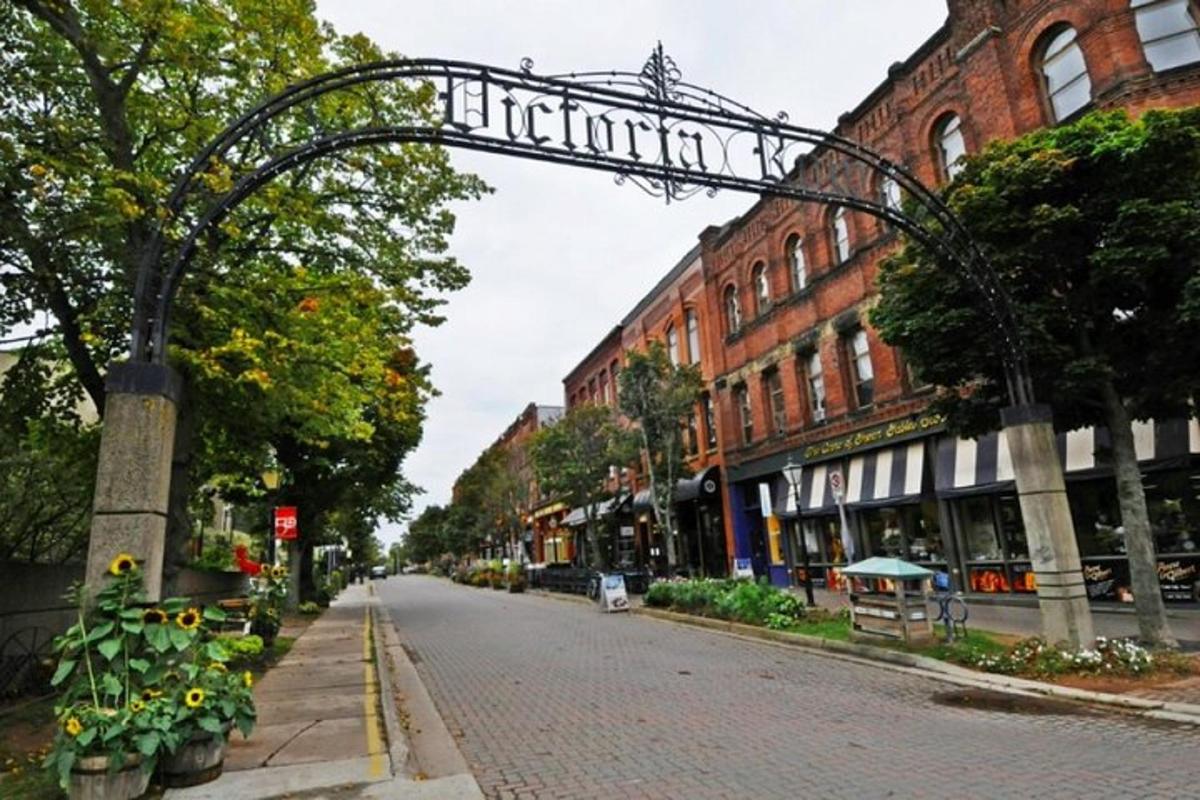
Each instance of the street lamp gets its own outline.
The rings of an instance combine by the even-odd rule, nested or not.
[[[793,462],[790,456],[788,462],[782,469],[783,476],[791,489],[796,513],[796,520],[802,563],[806,601],[809,607],[815,607],[815,603],[810,568],[809,553],[805,535],[800,522],[800,502],[799,495],[802,472],[802,466]]]
[[[274,564],[275,558],[274,505],[274,493],[280,485],[280,473],[275,469],[268,467],[261,472],[261,478],[267,491],[268,520],[266,558],[267,563]]]

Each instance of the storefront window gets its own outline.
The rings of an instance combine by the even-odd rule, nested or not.
[[[867,509],[861,513],[865,542],[868,556],[903,557],[903,544],[900,509],[896,508]]]
[[[841,528],[839,519],[837,515],[826,515],[817,517],[805,518],[803,524],[810,543],[816,540],[818,547],[811,550],[813,554],[819,553],[819,559],[824,562],[838,564],[845,563],[845,551],[841,538]]]
[[[1122,524],[1113,479],[1104,479],[1068,484],[1068,497],[1081,555],[1090,556],[1125,555],[1124,528]]]
[[[967,561],[995,561],[1003,558],[992,509],[992,499],[987,496],[965,498],[957,504],[960,527],[963,533],[964,553]]]
[[[936,501],[925,501],[912,510],[912,519],[914,523],[906,532],[908,547],[908,559],[921,563],[944,563],[945,557],[943,553],[941,527],[938,514]]]
[[[1144,479],[1150,523],[1156,551],[1161,554],[1200,554],[1200,471],[1173,470],[1147,474]]]
[[[1008,557],[1013,560],[1028,560],[1030,556],[1022,517],[1017,496],[1008,495],[998,498],[997,505],[1002,536]]]

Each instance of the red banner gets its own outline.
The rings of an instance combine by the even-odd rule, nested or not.
[[[297,511],[296,507],[276,507],[274,512],[275,526],[275,536],[277,540],[295,540],[298,536]]]

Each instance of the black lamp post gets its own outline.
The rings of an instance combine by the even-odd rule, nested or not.
[[[800,503],[799,494],[802,471],[802,466],[796,464],[789,458],[787,464],[782,468],[782,472],[792,492],[796,514],[796,519],[804,580],[806,602],[809,607],[815,607],[815,603],[810,568],[810,558],[805,535],[800,522]]]

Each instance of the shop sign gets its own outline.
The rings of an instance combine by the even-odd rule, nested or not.
[[[1132,602],[1133,598],[1131,589],[1127,562],[1123,558],[1082,564],[1083,576],[1089,601]]]
[[[276,507],[274,513],[275,527],[275,539],[280,540],[296,540],[298,536],[297,507]]]
[[[624,539],[629,537],[630,539],[634,537],[634,528],[631,526],[621,526],[619,533],[620,537]]]
[[[734,558],[734,564],[733,575],[734,579],[749,579],[753,580],[754,576],[752,565],[752,560],[749,558]]]
[[[618,574],[601,576],[601,609],[606,612],[612,612],[629,611],[629,604],[624,581],[624,575]]]
[[[566,504],[561,502],[557,502],[548,506],[535,510],[532,515],[532,519],[539,519],[559,512],[569,510]]]
[[[915,417],[891,422],[807,446],[803,452],[804,461],[813,461],[835,456],[843,455],[900,441],[933,432],[942,428],[945,422],[945,417],[934,412]]]
[[[1183,602],[1200,602],[1200,555],[1160,559],[1158,563],[1158,574],[1164,600]]]
[[[760,498],[760,508],[761,514],[764,519],[769,519],[773,514],[772,501],[769,483],[758,483]]]

